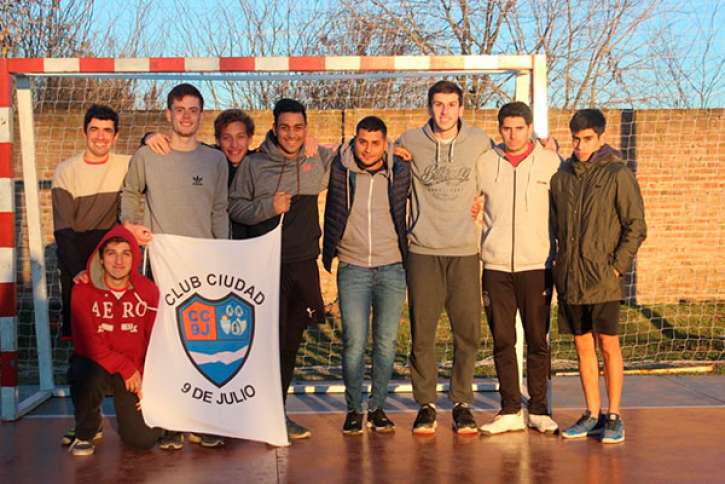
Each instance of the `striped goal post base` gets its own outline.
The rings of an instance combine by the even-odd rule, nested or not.
[[[57,392],[54,382],[44,247],[41,230],[41,212],[36,161],[33,115],[33,101],[30,78],[34,76],[62,76],[103,75],[121,78],[125,75],[160,74],[287,73],[291,74],[328,73],[420,72],[435,73],[516,73],[514,99],[529,103],[533,107],[535,132],[542,137],[548,134],[546,63],[545,56],[511,56],[398,56],[376,57],[352,56],[330,57],[301,57],[129,58],[56,58],[0,59],[0,388],[0,418],[7,421],[17,419]],[[18,385],[17,278],[17,254],[15,184],[14,149],[21,153],[25,204],[33,293],[34,329],[39,378],[38,385],[31,393],[21,392]],[[20,145],[14,145],[13,125],[16,113]],[[524,350],[518,347],[520,361]],[[516,340],[524,340],[521,334]]]

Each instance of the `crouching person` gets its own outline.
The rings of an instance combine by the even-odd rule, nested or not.
[[[144,361],[159,298],[158,288],[138,271],[141,260],[139,247],[134,237],[123,226],[116,226],[107,233],[87,262],[89,282],[74,285],[72,297],[72,312],[74,353],[71,358],[68,376],[72,400],[75,408],[75,439],[68,450],[75,456],[94,454],[94,439],[101,425],[101,403],[107,394],[113,395],[120,437],[124,443],[134,448],[151,449],[160,436],[160,430],[147,427],[140,411],[141,386]]]

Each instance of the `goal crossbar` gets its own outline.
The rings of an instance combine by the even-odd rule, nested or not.
[[[39,405],[55,391],[52,366],[48,300],[43,246],[33,123],[33,100],[29,76],[106,76],[116,78],[138,76],[197,75],[206,80],[215,75],[237,73],[255,75],[254,80],[265,80],[265,75],[271,76],[286,73],[303,76],[325,75],[382,77],[396,72],[402,77],[414,73],[515,73],[515,99],[532,105],[535,132],[542,137],[548,134],[546,60],[544,55],[504,55],[500,56],[426,56],[230,57],[192,58],[175,57],[125,58],[20,58],[0,59],[0,419],[15,420]],[[21,398],[18,383],[17,359],[18,351],[16,284],[17,263],[16,218],[13,151],[18,148],[13,145],[13,97],[16,97],[25,200],[32,277],[34,322],[39,374],[38,390]],[[517,350],[520,362],[523,354],[523,337],[519,336]]]

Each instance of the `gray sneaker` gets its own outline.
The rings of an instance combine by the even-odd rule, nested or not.
[[[211,448],[220,447],[224,445],[225,441],[223,437],[207,434],[203,434],[189,433],[188,438],[189,442],[198,444],[206,448]]]
[[[579,419],[576,423],[565,430],[561,432],[561,436],[566,439],[574,439],[583,438],[589,436],[600,436],[604,430],[605,418],[604,414],[599,414],[599,418],[594,418],[588,410],[579,418]]]
[[[295,422],[287,416],[286,419],[286,425],[288,437],[291,440],[297,440],[309,438],[311,437],[311,431],[305,427]]]
[[[603,437],[601,442],[607,444],[624,442],[625,438],[625,432],[623,422],[621,418],[618,414],[610,413],[606,415]]]

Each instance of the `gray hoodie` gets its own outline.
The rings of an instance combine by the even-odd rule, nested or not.
[[[303,148],[295,160],[286,159],[270,130],[258,151],[248,156],[237,171],[229,189],[229,216],[236,222],[248,225],[254,225],[276,216],[272,201],[275,192],[287,192],[293,195],[317,195],[326,188],[329,177],[329,168],[335,152],[320,146],[316,155],[309,158],[305,157]]]
[[[467,125],[461,118],[457,136],[449,143],[443,143],[435,137],[430,121],[422,127],[408,130],[400,136],[398,143],[413,154],[411,169],[413,174],[410,231],[410,251],[414,253],[441,256],[465,256],[478,254],[479,230],[471,216],[470,211],[474,196],[480,193],[475,170],[477,161],[491,146],[491,141],[482,129]]]

